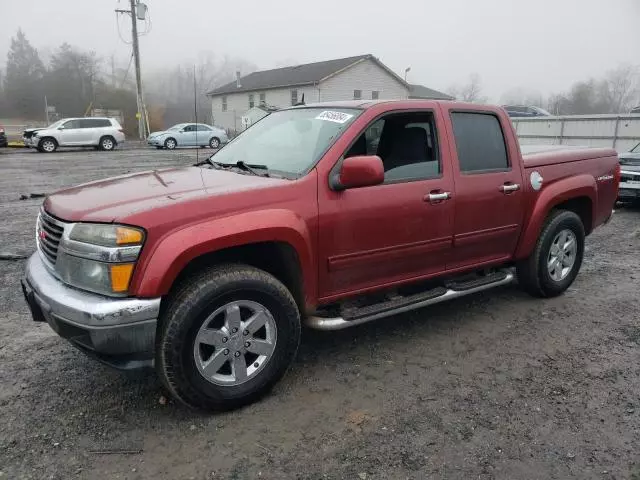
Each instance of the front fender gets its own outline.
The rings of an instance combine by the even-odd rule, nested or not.
[[[582,197],[588,197],[591,201],[591,219],[595,218],[595,208],[597,200],[597,189],[596,182],[593,176],[586,174],[566,178],[555,182],[543,188],[537,195],[531,208],[531,214],[519,241],[515,256],[516,260],[528,257],[533,250],[538,239],[547,216],[555,206],[572,199]]]
[[[168,293],[175,279],[190,261],[202,255],[228,248],[263,242],[284,242],[293,247],[297,253],[304,281],[305,293],[315,299],[317,279],[311,234],[303,218],[288,210],[278,209],[271,209],[238,214],[231,217],[213,219],[171,232],[160,239],[147,254],[141,258],[132,282],[131,293],[140,297],[158,297]]]

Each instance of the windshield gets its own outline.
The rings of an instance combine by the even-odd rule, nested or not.
[[[45,128],[50,129],[54,129],[58,127],[60,125],[66,120],[62,119],[55,122],[47,127]]]
[[[239,161],[263,166],[274,172],[297,175],[311,168],[328,147],[332,144],[359,115],[362,110],[341,108],[301,108],[273,112],[252,126],[215,154],[212,160],[218,163],[235,164]]]

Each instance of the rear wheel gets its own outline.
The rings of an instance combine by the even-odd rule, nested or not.
[[[111,151],[115,148],[116,144],[116,142],[114,138],[110,136],[105,136],[100,139],[99,144],[99,149],[105,151]]]
[[[38,150],[45,153],[52,153],[56,151],[58,147],[57,141],[54,138],[46,137],[41,139],[38,145]]]
[[[540,297],[553,297],[562,294],[574,281],[580,269],[583,260],[585,235],[583,223],[578,215],[570,211],[559,210],[552,213],[546,221],[533,252],[529,258],[518,263],[517,268],[518,279],[521,286],[532,295]]]
[[[177,141],[173,138],[167,138],[164,143],[164,147],[169,150],[172,150],[176,148],[177,146]]]
[[[189,281],[170,300],[165,313],[161,319],[157,337],[156,363],[158,374],[166,386],[175,397],[191,407],[210,410],[223,410],[235,408],[253,402],[269,391],[284,374],[295,356],[300,338],[300,314],[291,294],[282,283],[268,273],[252,267],[240,265],[226,265],[207,270]]]

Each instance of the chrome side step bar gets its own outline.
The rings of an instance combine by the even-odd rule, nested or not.
[[[514,273],[505,271],[506,277],[498,281],[465,290],[455,290],[449,289],[443,294],[437,297],[420,301],[391,310],[387,310],[367,316],[351,320],[346,320],[342,317],[331,317],[310,316],[305,319],[305,324],[307,327],[319,330],[339,330],[358,325],[382,318],[421,308],[438,303],[469,295],[492,288],[512,283],[515,277]]]

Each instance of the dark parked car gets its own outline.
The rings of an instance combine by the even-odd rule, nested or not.
[[[550,116],[551,114],[545,110],[539,107],[533,106],[522,106],[506,105],[502,107],[507,111],[507,112],[510,117],[531,117],[546,116]]]
[[[3,148],[8,146],[8,142],[6,134],[4,127],[0,126],[0,148]]]

